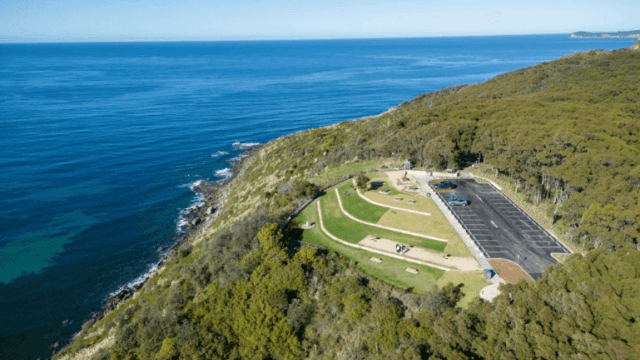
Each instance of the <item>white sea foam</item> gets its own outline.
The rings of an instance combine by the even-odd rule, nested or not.
[[[180,185],[179,188],[183,188],[187,187],[196,193],[189,205],[185,208],[179,210],[179,214],[176,220],[176,233],[180,235],[184,234],[188,229],[189,224],[193,216],[193,211],[205,205],[205,195],[201,193],[197,192],[197,187],[203,183],[203,178],[189,183]],[[144,273],[126,284],[126,287],[133,288],[142,284],[157,270],[162,260],[149,265]],[[233,173],[232,168],[226,168],[215,171],[215,176],[225,180],[231,177]],[[259,145],[259,143],[253,142],[242,143],[240,142],[234,142],[233,147],[237,150],[245,149],[252,146]],[[227,151],[218,151],[210,156],[214,158],[229,154]],[[248,155],[244,153],[230,160],[238,161]],[[118,294],[121,290],[121,288],[109,294],[111,296]],[[163,259],[169,248],[161,255]]]
[[[193,191],[195,191],[194,188],[198,186],[202,183],[202,181],[204,180],[201,179],[185,184],[178,185],[179,188],[183,188],[187,187]]]
[[[221,156],[226,155],[229,153],[225,151],[218,151],[212,154],[211,155],[212,158],[217,158]]]
[[[158,268],[159,262],[158,263],[150,264],[147,269],[145,273],[142,274],[138,277],[130,282],[127,283],[127,286],[131,288],[135,287],[141,284],[153,274]]]
[[[198,180],[190,184],[189,188],[193,191],[195,191],[196,187],[197,187],[202,184],[203,180]]]
[[[176,220],[176,233],[180,234],[187,230],[188,225],[190,220],[190,214],[195,210],[205,205],[205,198],[204,194],[196,193],[189,206],[179,211],[179,214]]]
[[[229,161],[234,162],[235,162],[239,161],[248,156],[246,153],[243,153],[233,158],[229,159]]]
[[[224,179],[227,179],[232,176],[232,169],[230,168],[225,168],[216,171],[215,174],[216,177],[220,177]]]
[[[237,141],[231,144],[233,145],[234,149],[239,150],[246,149],[253,146],[259,145],[262,143],[256,142],[241,142]]]
[[[121,292],[123,287],[133,288],[145,282],[148,278],[152,276],[155,271],[157,270],[161,260],[157,262],[149,265],[144,273],[140,275],[136,278],[117,290],[110,293],[108,297],[114,296]],[[163,258],[164,256],[166,254],[163,254]]]

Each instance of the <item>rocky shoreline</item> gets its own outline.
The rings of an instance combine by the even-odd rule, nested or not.
[[[247,162],[255,157],[258,151],[262,148],[263,144],[252,144],[248,146],[239,147],[233,151],[242,152],[239,156],[228,161],[232,166],[232,175],[228,178],[215,183],[205,180],[199,181],[190,188],[195,194],[204,196],[204,203],[191,209],[183,215],[187,220],[186,230],[177,235],[172,245],[167,249],[159,247],[158,251],[163,253],[159,261],[143,280],[131,286],[123,285],[114,293],[109,296],[100,311],[93,312],[83,324],[83,329],[86,323],[93,323],[104,317],[108,312],[117,308],[120,304],[129,299],[145,284],[148,279],[160,269],[170,256],[175,255],[181,245],[192,240],[207,229],[210,225],[219,215],[219,209],[224,205],[227,199],[232,185],[245,172]]]

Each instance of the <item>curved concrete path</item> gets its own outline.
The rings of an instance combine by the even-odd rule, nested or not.
[[[417,237],[443,242],[448,242],[448,240],[435,237],[418,233],[408,231],[390,227],[372,223],[361,220],[356,218],[344,210],[338,189],[335,189],[338,200],[339,205],[342,212],[344,214],[351,219],[355,221],[366,225],[384,229],[405,234]]]
[[[358,244],[354,244],[338,238],[329,232],[324,226],[320,201],[317,201],[318,215],[321,230],[328,236],[332,239],[342,244],[350,247],[362,249],[370,252],[406,261],[423,265],[447,271],[458,270],[453,268],[437,265],[430,262],[417,260],[393,253],[385,251],[374,249],[364,246]]]
[[[396,210],[413,213],[425,216],[431,216],[431,213],[423,212],[418,211],[404,208],[396,207],[376,202],[370,199],[363,195],[357,187],[356,186],[356,190],[359,196],[366,201],[372,204],[383,207],[391,209]],[[354,186],[355,184],[355,179],[354,181]]]

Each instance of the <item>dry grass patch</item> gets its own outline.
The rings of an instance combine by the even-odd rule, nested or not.
[[[480,296],[479,295],[480,290],[491,283],[486,281],[482,277],[482,272],[447,272],[437,281],[438,287],[443,287],[450,282],[456,285],[463,283],[464,285],[461,290],[465,295],[458,304],[461,308],[467,308],[469,303]]]
[[[80,350],[72,354],[67,354],[57,359],[59,360],[88,360],[93,358],[100,350],[112,347],[115,343],[116,338],[114,332],[115,328],[111,330],[109,336],[101,341],[94,344],[86,348]]]
[[[457,235],[454,229],[450,225],[446,218],[440,219],[439,218],[433,219],[433,216],[426,216],[393,209],[388,209],[378,221],[377,224],[418,233],[448,240],[452,240]]]
[[[444,250],[445,253],[451,254],[455,256],[466,257],[472,257],[473,255],[469,249],[459,236],[456,233],[455,237],[447,243],[447,245]]]
[[[467,257],[471,257],[472,254],[448,221],[438,209],[431,216],[427,216],[390,209],[380,218],[377,224],[401,229],[448,240],[447,245],[444,250],[445,253],[449,253],[455,256]]]
[[[385,195],[378,193],[379,189],[377,190],[364,192],[363,195],[372,200],[379,203],[395,207],[429,213],[434,214],[434,212],[440,212],[436,204],[429,198],[424,196],[404,193],[390,193],[389,195]],[[403,198],[402,202],[393,201],[393,199],[399,197]],[[409,204],[405,201],[415,201],[415,204]]]

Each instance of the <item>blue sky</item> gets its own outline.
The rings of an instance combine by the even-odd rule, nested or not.
[[[630,30],[639,28],[637,0],[613,1],[592,0],[570,1],[516,1],[512,0],[466,1],[324,0],[265,1],[261,0],[110,0],[0,0],[0,42],[31,41],[120,41],[143,40],[241,40],[406,37],[568,33],[580,30],[595,31]]]

